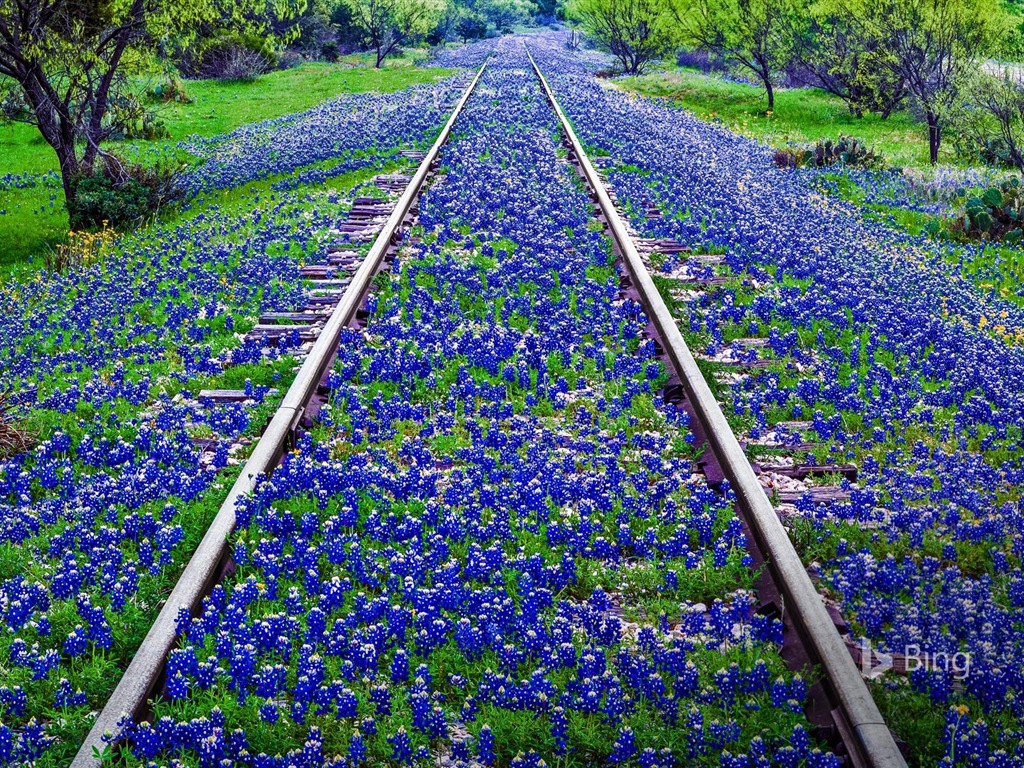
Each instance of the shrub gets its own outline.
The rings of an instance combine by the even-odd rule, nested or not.
[[[253,34],[223,33],[200,41],[182,52],[177,61],[178,68],[185,76],[226,80],[251,80],[276,68],[278,61],[278,56],[267,40]]]
[[[306,57],[302,53],[291,50],[286,50],[281,52],[278,58],[278,69],[283,70],[291,69],[302,65],[306,61]]]
[[[225,81],[245,82],[254,80],[261,75],[273,69],[268,61],[261,53],[239,46],[231,46],[223,48],[219,48],[205,60],[203,71],[204,77]]]
[[[796,146],[792,146],[775,150],[773,158],[776,165],[781,168],[792,168],[803,167],[810,164],[811,153],[807,148]]]
[[[127,165],[115,156],[106,154],[100,169],[93,173],[82,176],[75,181],[75,193],[68,205],[69,217],[72,230],[96,229],[108,226],[119,229],[136,227],[165,206],[181,199],[183,192],[178,182],[181,166],[166,163],[155,166]]]
[[[22,425],[18,416],[18,405],[16,397],[11,389],[0,389],[0,459],[4,459],[26,450],[33,444],[32,436]]]
[[[964,87],[961,102],[951,113],[954,143],[959,154],[971,161],[979,159],[989,166],[1015,168],[1024,172],[1024,80],[1014,68],[1007,67],[1001,75],[991,75],[984,72],[980,73]]]
[[[829,139],[819,141],[812,145],[793,145],[776,151],[772,157],[776,165],[783,168],[810,167],[825,167],[839,164],[872,168],[881,168],[884,164],[884,158],[871,150],[860,139],[840,135],[836,142]]]
[[[170,133],[163,121],[158,118],[154,112],[133,96],[125,95],[111,100],[111,106],[107,116],[108,130],[107,138],[114,141],[133,140],[156,140],[170,138]]]
[[[184,86],[179,78],[172,76],[150,88],[148,94],[150,100],[157,102],[168,103],[173,102],[185,104],[191,103],[192,99],[188,96]]]
[[[996,240],[1011,244],[1020,244],[1023,235],[1022,228],[1024,224],[1024,189],[1019,178],[1014,177],[996,186],[987,187],[981,194],[967,197],[964,204],[964,213],[951,227],[954,232],[971,239],[981,239]]]
[[[698,48],[693,50],[684,48],[679,51],[676,58],[678,66],[682,67],[695,68],[705,73],[716,72],[724,72],[728,71],[728,65],[719,58],[713,57],[711,53],[706,50]]]
[[[456,26],[456,32],[465,44],[470,41],[483,38],[487,32],[487,24],[482,18],[474,14],[467,14],[460,19]]]
[[[16,87],[5,87],[5,83],[0,83],[0,125],[13,121],[25,122],[31,115],[31,110],[21,89]]]
[[[986,165],[994,167],[1012,168],[1017,166],[1020,153],[1014,144],[1002,136],[992,136],[980,140],[977,147],[978,158]]]
[[[341,54],[339,45],[337,41],[331,40],[332,41],[327,41],[322,44],[320,54],[323,59],[328,62],[335,62]]]

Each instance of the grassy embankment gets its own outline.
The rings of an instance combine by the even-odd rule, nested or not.
[[[354,55],[337,64],[309,63],[292,69],[272,72],[252,82],[185,81],[185,89],[192,103],[157,105],[158,115],[170,132],[170,139],[157,142],[133,142],[111,145],[111,149],[129,151],[147,144],[149,149],[165,147],[171,152],[176,143],[190,136],[210,136],[228,132],[242,125],[301,111],[341,94],[370,91],[390,92],[450,75],[450,70],[412,66],[409,59],[395,59],[379,70],[367,65],[364,57]],[[66,238],[67,220],[63,194],[58,185],[38,185],[32,188],[0,190],[0,273]],[[26,124],[0,125],[0,176],[11,174],[44,174],[57,168],[56,156],[34,127]]]
[[[885,120],[876,115],[853,116],[841,100],[819,89],[805,88],[777,90],[775,108],[771,115],[766,113],[766,98],[762,88],[730,81],[691,69],[669,66],[665,70],[614,81],[615,86],[634,93],[673,100],[703,120],[718,122],[733,131],[776,147],[784,147],[789,143],[806,144],[843,134],[863,139],[869,148],[881,154],[890,168],[908,168],[927,172],[930,168],[926,129],[905,110],[895,113]],[[1019,248],[990,243],[985,248],[974,250],[955,249],[947,252],[947,260],[982,291],[1024,305],[1024,288],[1020,287],[1024,266]],[[888,205],[865,202],[864,190],[840,174],[830,176],[839,196],[861,207],[865,218],[880,220],[914,235],[921,234],[929,223],[943,217]],[[963,166],[963,161],[955,156],[951,142],[946,141],[940,156],[940,164]]]
[[[765,91],[760,87],[730,81],[691,69],[669,66],[663,71],[617,80],[616,85],[626,90],[648,96],[667,98],[678,102],[701,119],[720,122],[732,131],[780,148],[791,142],[803,144],[844,134],[863,139],[870,148],[883,154],[890,165],[920,167],[928,166],[928,147],[926,130],[906,112],[898,112],[883,120],[877,115],[853,116],[842,100],[818,89],[805,88],[781,89],[776,92],[775,109],[768,115]],[[941,159],[945,163],[953,163],[952,148],[946,146]]]

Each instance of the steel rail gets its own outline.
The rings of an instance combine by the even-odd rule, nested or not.
[[[774,509],[764,491],[641,258],[619,214],[538,65],[527,48],[527,54],[603,214],[651,320],[662,339],[663,346],[706,433],[709,444],[737,498],[736,503],[744,510],[753,534],[763,553],[789,609],[796,615],[798,628],[816,661],[824,670],[825,684],[854,735],[853,744],[847,743],[856,762],[875,768],[906,768],[906,763],[864,681]]]
[[[224,560],[235,525],[235,508],[238,501],[252,492],[260,478],[273,472],[338,349],[340,333],[353,319],[371,283],[416,199],[440,151],[487,65],[486,60],[465,90],[451,115],[407,186],[326,323],[288,390],[172,591],[121,679],[99,714],[71,764],[71,768],[99,768],[106,743],[103,735],[116,732],[121,717],[139,713],[153,693],[177,636],[176,621],[180,608],[194,611],[215,580],[219,566]]]

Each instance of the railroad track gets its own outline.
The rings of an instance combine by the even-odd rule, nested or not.
[[[182,607],[193,612],[221,577],[228,562],[228,541],[235,525],[236,501],[252,492],[260,478],[272,473],[293,440],[300,423],[306,418],[336,354],[342,330],[354,322],[376,275],[397,244],[401,229],[410,223],[418,195],[434,167],[441,148],[449,137],[454,124],[486,68],[486,61],[467,87],[433,145],[423,157],[411,179],[392,174],[380,179],[384,191],[403,191],[389,211],[376,199],[358,199],[353,202],[358,221],[342,230],[343,241],[335,250],[334,266],[354,265],[348,244],[373,228],[372,220],[388,213],[368,252],[350,279],[335,278],[333,269],[314,268],[303,276],[316,279],[312,293],[312,303],[333,307],[326,320],[281,327],[276,321],[288,318],[264,317],[253,332],[272,344],[285,333],[307,333],[314,342],[296,376],[182,574],[118,684],[98,716],[71,764],[73,768],[94,768],[102,764],[101,754],[109,747],[104,735],[116,733],[125,714],[133,717],[145,711],[149,698],[158,691],[168,655],[177,638],[177,618]],[[212,398],[228,400],[239,396],[232,390],[200,393]]]
[[[595,204],[595,215],[605,226],[624,269],[623,291],[641,303],[651,323],[647,334],[655,340],[672,375],[665,391],[665,401],[690,414],[690,430],[711,449],[702,467],[710,483],[727,479],[736,496],[735,508],[744,524],[755,567],[766,564],[758,590],[763,611],[782,619],[786,628],[783,654],[796,670],[815,664],[823,671],[823,685],[809,715],[815,724],[831,730],[832,742],[841,745],[850,765],[895,768],[906,765],[853,660],[764,491],[651,278],[639,249],[532,56],[531,64],[563,130],[571,161],[589,188]],[[331,253],[327,265],[304,267],[303,276],[315,282],[309,305],[298,312],[264,314],[252,334],[270,346],[285,338],[311,345],[302,366],[123,677],[96,720],[72,764],[74,768],[95,768],[107,743],[103,735],[116,732],[125,713],[136,718],[146,712],[150,698],[159,692],[168,654],[175,645],[179,610],[194,611],[221,577],[230,562],[228,541],[235,525],[235,502],[251,492],[260,478],[273,472],[301,426],[310,426],[344,328],[359,322],[359,312],[376,274],[396,250],[400,231],[414,219],[416,199],[435,165],[437,157],[487,65],[483,65],[472,80],[431,149],[423,157],[411,152],[407,157],[421,162],[411,178],[393,175],[379,178],[383,190],[400,194],[393,207],[371,197],[354,200],[352,218],[340,229],[343,240]],[[375,237],[367,256],[360,262],[348,244]],[[240,397],[234,391],[207,391],[200,396],[225,402]],[[644,247],[672,247],[647,242]],[[354,267],[351,277],[338,277]]]
[[[756,475],[652,279],[626,225],[536,62],[528,51],[529,59],[561,126],[573,162],[589,188],[618,255],[628,273],[629,281],[653,326],[653,331],[673,376],[666,389],[676,386],[681,390],[672,398],[691,416],[690,425],[697,438],[709,446],[712,460],[702,466],[710,482],[725,477],[736,496],[735,507],[744,523],[756,565],[766,564],[771,583],[759,584],[760,603],[783,619],[788,628],[789,660],[797,664],[807,660],[821,666],[829,707],[828,715],[854,767],[898,768],[907,765],[847,648]]]

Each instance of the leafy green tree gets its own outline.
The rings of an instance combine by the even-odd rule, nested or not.
[[[624,72],[628,74],[641,74],[651,61],[671,51],[677,40],[674,19],[665,0],[573,0],[567,7],[567,16],[581,22],[588,34],[607,47],[619,61]]]
[[[482,39],[487,34],[487,23],[482,17],[475,13],[467,10],[456,23],[455,31],[459,36],[464,44],[472,40]]]
[[[300,10],[302,0],[0,0],[0,90],[19,91],[26,108],[21,118],[35,125],[57,156],[69,211],[73,216],[78,180],[93,173],[99,159],[106,157],[101,145],[112,129],[107,117],[113,103],[131,96],[131,84],[125,72],[137,52],[160,42],[173,32],[180,40],[188,40],[200,28],[225,27],[244,32],[264,32],[272,16],[289,16]]]
[[[1013,167],[1024,173],[1024,78],[1015,66],[1005,66],[999,74],[989,71],[980,71],[962,86],[961,100],[952,114],[952,128],[959,148],[968,152],[975,158],[979,157],[986,163]]]
[[[1007,26],[1007,19],[998,0],[859,0],[863,4],[854,7],[854,12],[862,14],[871,34],[884,42],[889,54],[881,60],[891,76],[904,82],[913,105],[923,114],[928,130],[931,163],[937,162],[944,126],[962,87],[976,72],[982,60],[995,53]]]
[[[397,49],[427,34],[436,24],[444,9],[443,0],[344,0],[351,12],[353,25],[360,30],[370,49],[374,51],[376,58],[375,65],[378,69],[387,57]]]
[[[805,13],[802,0],[670,0],[673,13],[689,42],[717,55],[732,65],[750,72],[763,84],[767,97],[767,110],[774,111],[775,76],[790,60],[795,39],[794,28],[798,21]]]
[[[528,23],[537,10],[537,6],[530,0],[477,0],[475,4],[475,10],[483,15],[483,17],[501,33],[509,33],[513,31],[515,25]]]
[[[436,22],[433,28],[426,36],[426,41],[431,45],[439,45],[443,44],[452,37],[456,30],[456,26],[466,11],[454,0],[444,0]]]
[[[817,86],[843,100],[858,118],[867,112],[876,112],[885,118],[906,99],[906,88],[902,78],[894,74],[883,59],[891,54],[884,41],[871,31],[864,19],[833,0],[822,0],[812,5],[806,18],[798,18],[794,33],[793,58],[801,73]]]

